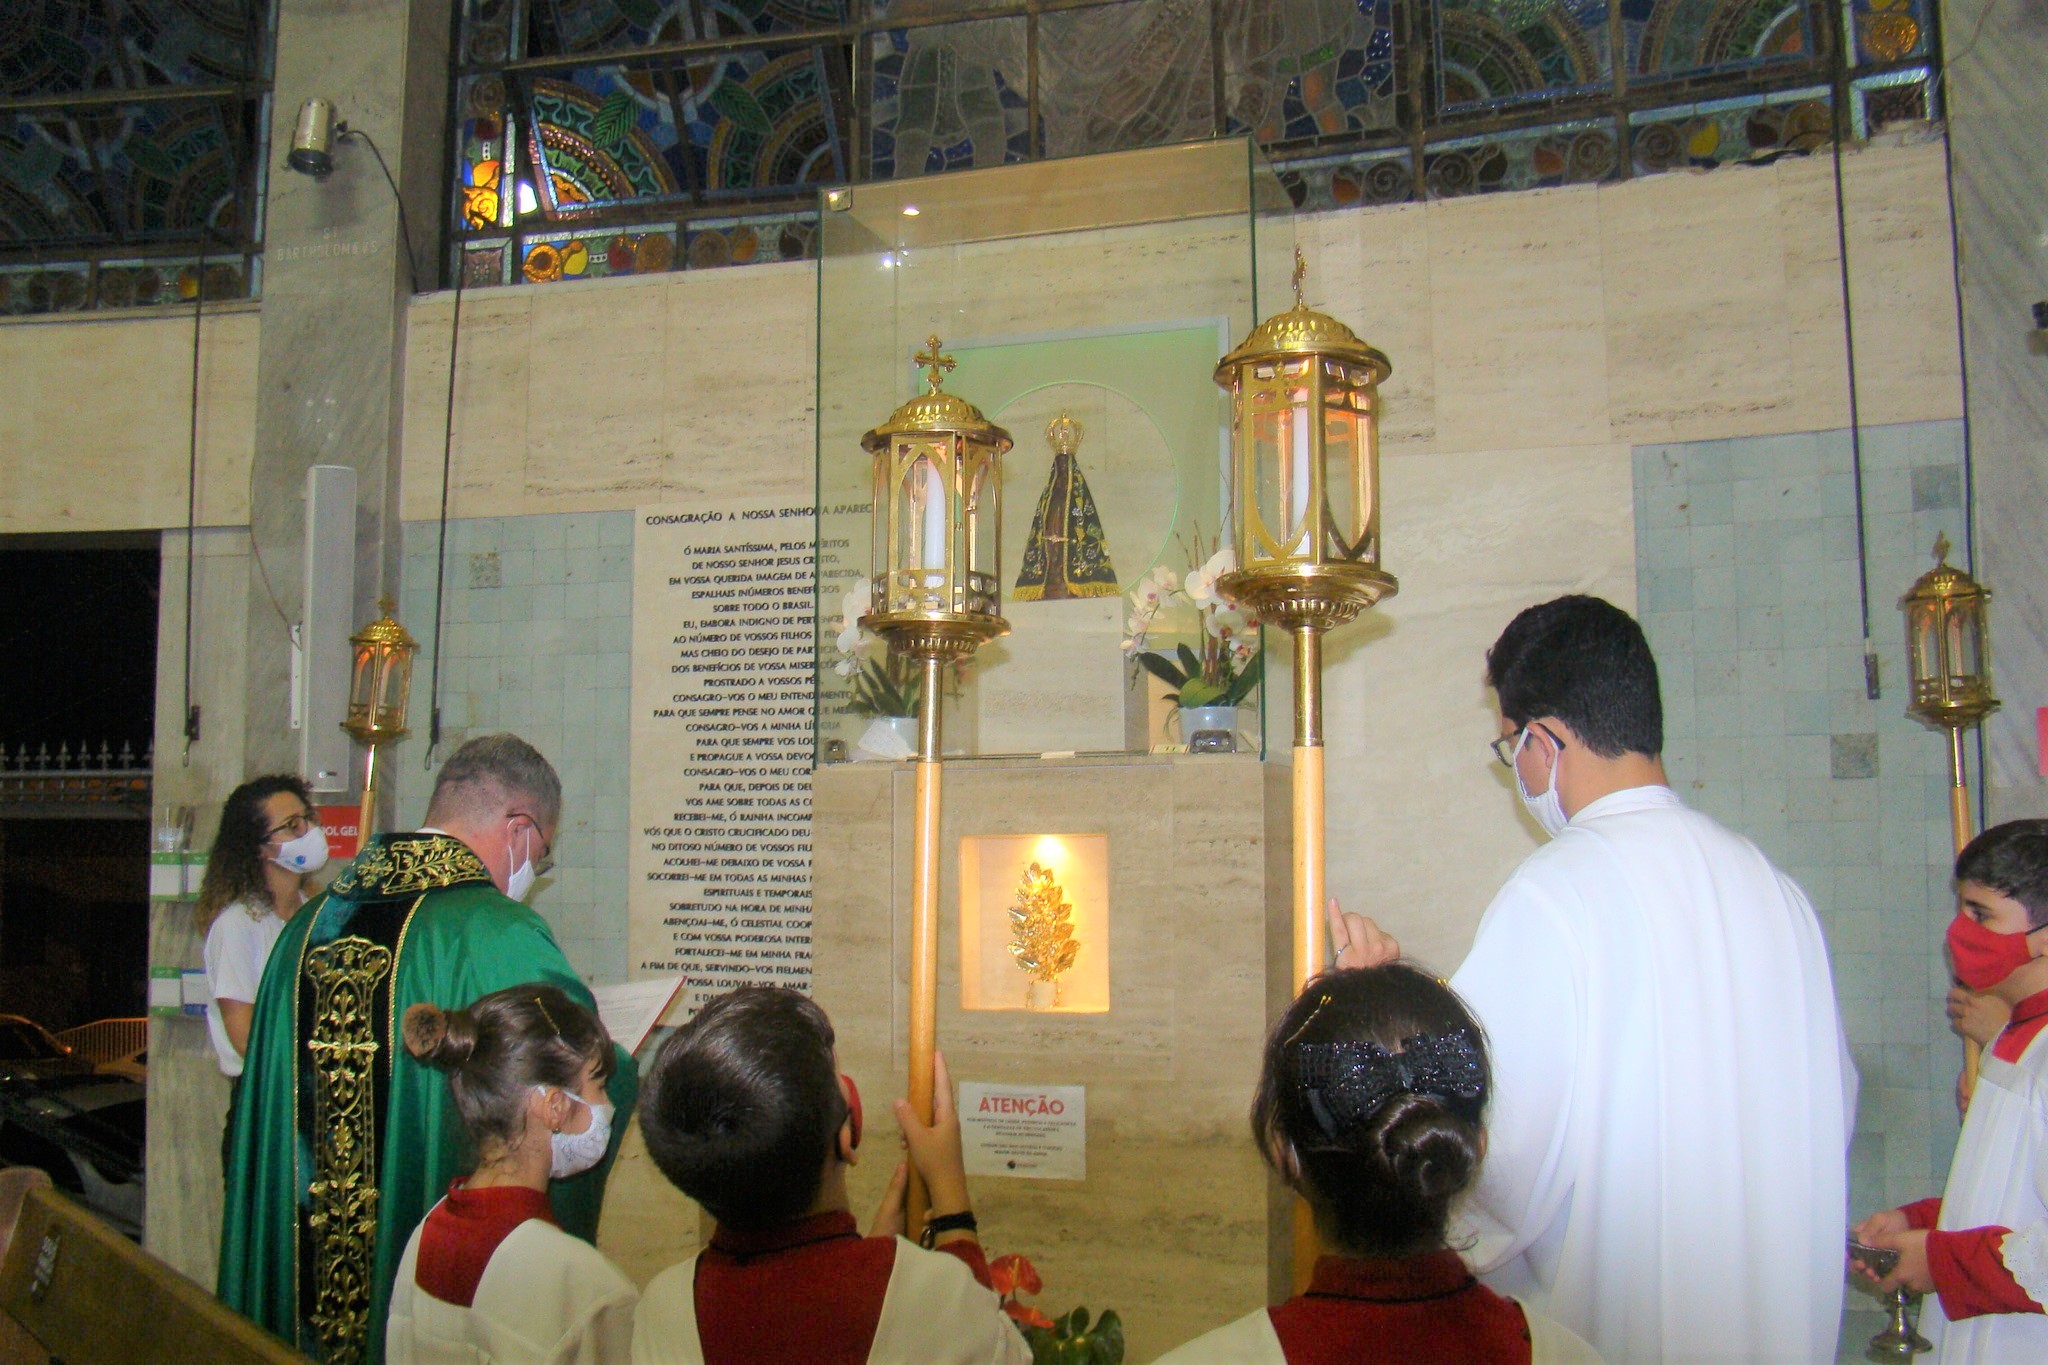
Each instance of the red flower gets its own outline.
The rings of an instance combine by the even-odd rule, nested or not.
[[[1007,1254],[992,1261],[989,1266],[993,1286],[998,1295],[1006,1297],[1015,1293],[1036,1294],[1042,1291],[1042,1280],[1030,1261],[1020,1254]]]
[[[1004,1302],[1004,1310],[1021,1326],[1051,1330],[1054,1326],[1054,1321],[1035,1308],[1013,1302]]]

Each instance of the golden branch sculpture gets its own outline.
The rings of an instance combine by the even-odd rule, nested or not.
[[[1020,968],[1030,975],[1032,985],[1027,986],[1027,1006],[1039,1008],[1037,984],[1051,985],[1054,1006],[1059,1000],[1059,977],[1073,966],[1080,944],[1073,938],[1072,908],[1050,870],[1032,861],[1020,879],[1016,903],[1008,910],[1013,926],[1013,939],[1008,949]]]

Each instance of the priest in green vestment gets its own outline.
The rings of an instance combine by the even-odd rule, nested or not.
[[[560,781],[544,756],[514,735],[491,735],[468,741],[443,766],[421,831],[374,837],[327,889],[288,922],[270,956],[256,999],[242,1083],[230,1121],[230,1149],[218,1290],[221,1300],[323,1362],[379,1362],[392,1278],[409,1235],[471,1158],[445,1076],[417,1063],[401,1044],[399,1021],[411,1003],[459,1008],[494,990],[530,982],[554,985],[587,1006],[593,1001],[541,918],[521,902],[548,858],[560,817]],[[595,1169],[551,1186],[554,1213],[565,1231],[594,1240],[608,1170],[637,1094],[637,1070],[623,1052],[608,1087],[616,1111],[611,1150]]]

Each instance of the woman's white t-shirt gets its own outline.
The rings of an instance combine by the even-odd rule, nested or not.
[[[236,902],[223,909],[210,927],[202,953],[211,995],[206,1011],[208,1030],[223,1075],[236,1078],[243,1072],[243,1058],[230,1042],[221,1020],[217,1001],[224,999],[253,1003],[267,960],[286,922],[273,911],[265,911],[260,918],[251,915],[244,902]]]

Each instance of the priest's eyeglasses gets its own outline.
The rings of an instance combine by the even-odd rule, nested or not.
[[[551,842],[544,841],[540,855],[532,860],[535,876],[546,876],[552,871],[554,864]],[[535,833],[540,834],[540,827],[537,820],[529,813],[518,811],[508,812],[507,819],[523,818],[532,823]]]
[[[301,837],[310,830],[322,827],[317,813],[308,808],[295,814],[267,831],[264,837],[266,842],[281,836],[287,839],[295,839]]]

